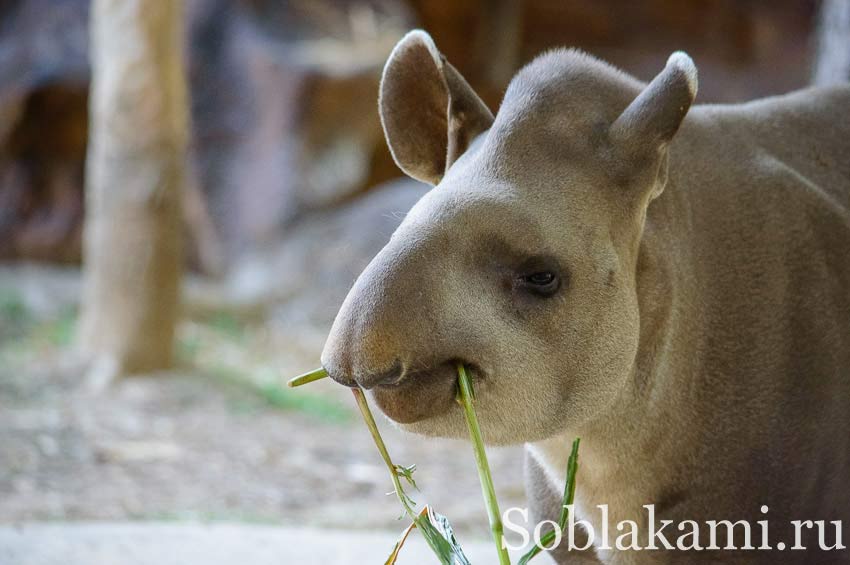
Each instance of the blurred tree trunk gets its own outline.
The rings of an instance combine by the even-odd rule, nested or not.
[[[850,0],[823,0],[820,9],[817,37],[816,55],[813,74],[813,84],[820,86],[844,83],[850,79]]]
[[[79,343],[94,363],[92,378],[107,381],[122,374],[153,371],[171,366],[182,260],[181,245],[181,197],[188,129],[185,75],[182,54],[183,4],[175,0],[94,0],[91,9],[91,43],[92,77],[90,108],[90,134],[86,174],[86,219],[84,237],[85,277]]]

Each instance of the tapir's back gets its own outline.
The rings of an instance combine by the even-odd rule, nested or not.
[[[738,105],[706,105],[693,107],[671,147],[670,187],[649,210],[649,215],[688,232],[687,243],[680,249],[698,259],[694,267],[705,272],[707,281],[719,277],[745,283],[748,270],[761,268],[760,278],[805,268],[817,270],[828,254],[834,273],[812,283],[829,285],[845,275],[849,278],[835,290],[850,296],[850,85],[837,87],[808,89]],[[683,214],[691,224],[681,225]],[[746,288],[739,288],[736,293],[746,295]]]
[[[709,335],[715,343],[729,342],[722,349],[738,374],[752,373],[752,380],[812,379],[824,385],[834,377],[841,381],[850,416],[850,85],[831,88],[809,89],[739,105],[695,106],[671,147],[671,184],[654,212],[650,205],[650,218],[657,214],[681,233],[682,243],[673,248],[689,265],[709,324]]]
[[[766,99],[741,106],[739,111],[751,115],[753,141],[807,177],[826,191],[846,208],[850,208],[850,85],[838,87],[802,90],[785,96]]]
[[[850,87],[808,90],[740,105],[694,107],[671,147],[671,185],[650,209],[648,222],[674,224],[671,247],[691,295],[683,298],[696,308],[681,317],[689,339],[684,339],[689,366],[678,367],[679,372],[704,375],[705,398],[710,399],[703,424],[728,449],[717,429],[727,429],[730,440],[745,429],[752,437],[737,459],[758,469],[739,469],[742,490],[800,514],[850,518],[850,493],[843,484],[850,471]],[[776,467],[779,460],[812,481],[810,490],[777,489],[787,471]],[[779,504],[782,495],[795,499]]]
[[[746,161],[756,158],[774,159],[819,187],[845,209],[850,209],[850,84],[826,88],[812,88],[738,105],[707,105],[693,107],[689,118],[709,126],[714,136],[714,143],[724,145],[727,160],[746,166],[751,165]]]

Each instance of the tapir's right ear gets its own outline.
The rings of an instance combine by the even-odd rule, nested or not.
[[[679,51],[670,56],[665,67],[623,112],[611,126],[610,133],[612,139],[633,154],[643,151],[654,151],[662,147],[672,139],[689,109],[696,95],[698,86],[696,66],[688,55]]]
[[[423,31],[417,30],[408,33],[394,48],[384,68],[380,87],[379,106],[382,125],[390,150],[397,165],[409,176],[434,185],[438,184],[447,169],[468,147],[472,140],[491,126],[494,116],[460,74],[437,49],[431,37]]]

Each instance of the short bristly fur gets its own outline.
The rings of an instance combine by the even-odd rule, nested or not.
[[[539,514],[556,513],[572,437],[583,438],[576,514],[600,529],[599,503],[609,505],[609,524],[631,518],[646,532],[646,504],[656,504],[656,520],[771,520],[771,540],[794,543],[788,519],[843,520],[845,544],[850,537],[850,109],[850,88],[812,89],[740,105],[690,107],[697,90],[696,70],[688,55],[676,52],[648,85],[578,51],[556,50],[539,57],[515,76],[495,119],[423,32],[412,32],[395,49],[384,72],[380,107],[388,142],[399,165],[412,176],[437,184],[411,211],[388,244],[356,281],[334,324],[321,360],[336,380],[369,388],[381,409],[405,429],[431,435],[464,437],[464,418],[454,402],[456,360],[473,366],[479,416],[486,440],[496,444],[527,442],[530,496]],[[780,551],[715,552],[601,551],[558,553],[559,562],[650,563],[666,562],[847,563],[849,552]],[[528,291],[527,276],[537,270],[557,273],[561,286],[544,298]],[[816,533],[810,532],[807,547],[817,547]]]

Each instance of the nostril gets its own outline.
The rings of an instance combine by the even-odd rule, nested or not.
[[[356,382],[364,389],[370,389],[377,386],[385,386],[398,384],[403,376],[403,368],[400,362],[396,361],[392,367],[387,370],[374,372],[370,373],[360,374],[355,377]]]

